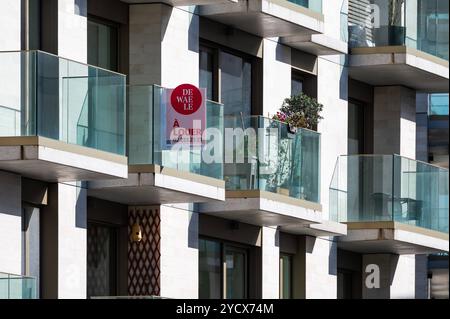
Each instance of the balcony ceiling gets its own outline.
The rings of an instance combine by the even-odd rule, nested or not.
[[[0,170],[3,170],[19,174],[22,176],[38,180],[50,182],[60,182],[83,181],[102,179],[106,180],[111,179],[123,178],[127,176],[127,157],[121,156],[76,145],[68,144],[63,142],[36,136],[28,137],[0,137]]]
[[[100,181],[94,181],[89,183],[88,190],[88,195],[98,198],[130,205],[140,205],[184,203],[192,203],[212,201],[223,201],[225,198],[225,185],[223,181],[190,173],[181,172],[174,169],[164,168],[157,165],[138,165],[129,167],[129,174],[127,179],[120,180]]]
[[[375,86],[402,85],[423,92],[435,92],[444,93],[449,92],[448,83],[449,79],[448,66],[448,61],[443,60],[422,52],[404,47],[378,47],[376,48],[364,48],[352,49],[349,58],[349,76],[353,79]]]
[[[321,205],[296,199],[287,196],[261,191],[249,191],[226,191],[226,202],[205,203],[200,205],[200,212],[217,217],[224,218],[258,226],[284,226],[295,225],[305,230],[306,225],[321,223]]]
[[[197,5],[201,5],[216,4],[221,3],[232,2],[236,0],[120,0],[123,2],[133,4],[157,3],[164,3],[173,6],[182,6]]]
[[[270,2],[266,0],[256,0],[251,2],[243,1],[236,3],[229,2],[220,4],[201,6],[198,10],[200,15],[216,21],[261,37],[275,37],[302,36],[321,33],[323,32],[323,16],[320,14],[289,2],[288,1],[278,2]]]
[[[338,238],[338,248],[363,254],[379,253],[408,254],[428,254],[442,252],[449,252],[449,247],[448,234],[438,232],[418,227],[395,222],[363,222],[359,223],[347,223],[347,236]]]

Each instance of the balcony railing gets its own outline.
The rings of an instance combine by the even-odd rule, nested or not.
[[[0,299],[36,299],[36,279],[31,277],[25,277],[23,276],[4,273],[0,273]]]
[[[449,218],[448,211],[449,196],[448,187],[448,170],[428,164],[396,155],[348,155],[350,156],[339,156],[330,187],[330,213],[331,219],[341,222],[362,222],[393,221],[446,233],[448,233]]]
[[[304,7],[316,12],[321,13],[322,13],[322,0],[287,0],[287,1]]]
[[[425,52],[448,61],[449,57],[449,8],[448,1],[442,0],[437,1],[421,0],[414,1],[392,0],[388,0],[380,1],[370,0],[370,4],[359,3],[357,0],[349,7],[349,44],[351,48],[364,47],[393,46],[405,46]]]
[[[41,136],[69,143],[83,146],[121,155],[125,155],[125,76],[117,73],[62,58],[54,55],[39,51],[16,51],[12,52],[0,52],[0,137],[11,136]]]
[[[243,117],[239,116],[226,117],[225,124],[225,181],[227,190],[258,190],[281,194],[295,198],[319,203],[320,141],[320,134],[309,130],[301,129],[294,133],[290,131],[286,124],[260,116]],[[234,140],[229,136],[233,131],[235,136]]]
[[[205,145],[183,145],[179,147],[167,145],[164,136],[166,129],[166,122],[165,118],[167,105],[165,99],[167,89],[154,85],[146,86],[128,86],[128,93],[129,121],[128,130],[128,149],[129,165],[154,164],[187,172],[223,180],[223,151],[221,140],[218,146],[213,148],[206,154],[205,149],[209,142],[213,142],[213,137],[207,137]],[[220,140],[223,136],[223,105],[210,101],[206,101],[206,128],[211,129],[220,134]],[[213,157],[221,160],[209,160]],[[205,156],[210,157],[205,160]]]

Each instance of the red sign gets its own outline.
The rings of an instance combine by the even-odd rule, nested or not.
[[[171,94],[171,104],[177,113],[184,115],[189,115],[195,113],[199,109],[202,104],[203,97],[201,91],[196,87],[190,84],[182,84],[173,90]]]
[[[167,89],[165,96],[165,103],[166,107],[165,118],[165,131],[163,135],[166,147],[172,146],[177,143],[193,145],[203,145],[202,134],[206,127],[206,90],[197,88],[196,86],[189,84],[183,84],[173,89]]]

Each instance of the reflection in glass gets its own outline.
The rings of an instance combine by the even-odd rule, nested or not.
[[[224,106],[224,113],[225,117],[232,115],[240,114],[242,112],[244,116],[251,114],[251,64],[240,57],[224,52],[220,52],[221,84],[221,101]]]
[[[204,299],[217,299],[221,298],[221,243],[209,240],[201,239],[199,241],[199,298]]]
[[[214,64],[213,62],[214,58],[213,54],[209,50],[204,48],[200,48],[199,56],[200,60],[199,64],[200,72],[199,76],[200,88],[206,88],[207,92],[207,100],[214,100],[213,85],[213,70]]]
[[[229,248],[231,249],[227,249],[225,258],[226,266],[226,299],[243,299],[247,297],[246,290],[246,252],[242,250],[238,249],[233,249]]]

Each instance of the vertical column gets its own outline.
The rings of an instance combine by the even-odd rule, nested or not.
[[[130,84],[136,84],[147,85],[156,84],[166,87],[174,87],[183,83],[199,84],[199,18],[189,11],[194,7],[173,7],[163,4],[140,4],[130,6]]]
[[[279,233],[276,228],[262,227],[262,298],[267,299],[279,299],[279,289],[280,285],[279,280],[280,263],[279,258],[280,258],[279,245]]]
[[[87,208],[87,194],[86,189],[80,187],[80,183],[60,183],[49,186],[48,205],[43,208],[40,215],[41,219],[41,280],[42,298],[59,298],[82,299],[86,298],[87,254],[87,222],[86,218]]]
[[[415,255],[374,254],[368,255],[363,255],[363,259],[362,266],[363,266],[362,295],[363,299],[415,299]]]
[[[21,50],[21,1],[13,0],[5,0],[0,2],[0,11],[2,14],[0,21],[0,30],[4,31],[0,33],[0,51],[6,51]]]
[[[58,55],[81,62],[87,63],[87,0],[58,0]]]
[[[22,241],[21,222],[22,224],[21,211],[21,177],[18,175],[8,173],[0,171],[0,272],[18,274],[22,274],[22,250],[21,245]]]
[[[328,238],[322,237],[299,236],[298,251],[294,258],[294,298],[311,299],[337,299],[337,244]]]
[[[376,87],[374,90],[374,154],[398,154],[410,158],[415,159],[416,153],[416,92],[408,88],[400,86],[391,86],[387,87]]]
[[[277,38],[272,39],[263,39],[263,91],[263,106],[262,115],[271,117],[276,114],[285,99],[291,97],[291,51],[290,47],[281,44],[277,42]]]
[[[161,273],[161,296],[171,298],[198,298],[198,274],[199,270],[198,239],[198,214],[193,211],[193,204],[179,204],[175,205],[164,205],[160,206],[161,218],[161,257],[160,261]]]
[[[317,131],[321,133],[320,164],[321,169],[320,174],[320,201],[324,210],[323,215],[325,219],[328,217],[329,199],[329,185],[333,174],[337,159],[339,155],[347,154],[348,134],[348,71],[344,66],[345,56],[334,55],[336,56],[318,57],[318,100],[323,106],[323,110],[321,114],[323,118],[319,123]]]

